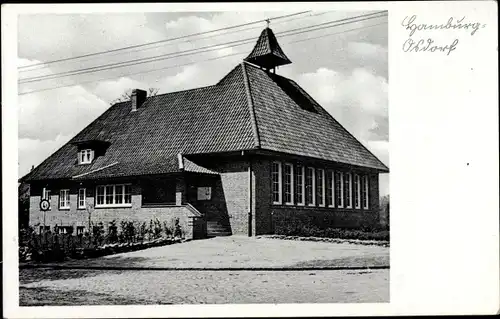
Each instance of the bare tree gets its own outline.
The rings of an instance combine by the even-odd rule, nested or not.
[[[133,89],[127,89],[117,98],[111,101],[109,105],[113,105],[117,103],[124,102],[131,100],[132,94]],[[157,95],[159,88],[148,88],[147,92],[147,96],[148,98]]]

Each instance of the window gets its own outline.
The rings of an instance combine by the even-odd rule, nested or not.
[[[51,202],[51,191],[49,189],[43,188],[42,191],[42,200],[44,199],[48,200],[49,204],[49,211],[51,208],[50,204]]]
[[[80,188],[78,192],[78,208],[81,209],[85,209],[86,207],[86,189],[84,188]]]
[[[363,194],[362,198],[363,202],[363,208],[365,209],[369,209],[369,183],[368,176],[364,175],[363,178],[363,184],[362,186]]]
[[[282,200],[281,196],[282,196],[281,190],[282,180],[282,171],[281,163],[279,162],[273,162],[272,165],[272,170],[271,174],[272,180],[272,194],[273,204],[281,204]]]
[[[323,169],[317,169],[316,174],[316,190],[317,202],[319,206],[325,206],[325,173]]]
[[[304,166],[300,165],[298,165],[295,170],[295,203],[298,205],[304,205],[305,201],[305,177],[304,170],[305,170]]]
[[[287,163],[285,164],[284,165],[284,200],[285,204],[289,205],[293,205],[293,197],[294,183],[293,176],[294,178],[293,171],[293,165]]]
[[[104,205],[104,194],[105,194],[104,190],[104,186],[98,186],[96,192],[97,196],[96,197],[96,206],[103,205]]]
[[[354,176],[354,205],[356,209],[360,209],[361,207],[361,189],[360,176],[356,174]]]
[[[57,233],[62,234],[72,234],[73,232],[73,226],[58,226],[58,230]]]
[[[147,180],[141,185],[142,191],[142,205],[175,205],[176,201],[176,179],[171,178],[154,179],[152,178]],[[200,200],[199,196],[200,194],[200,187],[198,187],[197,192],[197,199]],[[206,196],[206,191],[202,193]]]
[[[344,194],[345,198],[346,208],[352,208],[352,177],[351,173],[345,173],[344,184]]]
[[[307,167],[306,172],[306,202],[308,206],[315,206],[315,177],[315,169],[311,167]]]
[[[69,189],[62,189],[61,191],[60,189],[59,202],[59,209],[69,209],[70,207],[70,202]]]
[[[326,186],[326,205],[329,207],[334,207],[334,200],[335,196],[334,189],[334,172],[332,171],[327,171]]]
[[[131,207],[131,185],[103,185],[97,186],[96,193],[96,207],[108,207],[112,206],[119,207]]]
[[[78,158],[79,164],[87,164],[91,163],[94,158],[94,151],[90,149],[82,149],[84,150],[80,150],[78,154],[79,154]]]
[[[83,235],[84,233],[85,227],[83,226],[77,226],[76,229],[76,235]]]
[[[339,208],[343,208],[344,206],[344,193],[343,188],[344,190],[343,173],[341,172],[335,172],[335,194],[336,194],[335,198],[336,202],[336,206]]]

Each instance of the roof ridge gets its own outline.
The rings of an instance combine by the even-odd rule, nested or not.
[[[217,85],[206,85],[208,86],[203,86],[189,89],[163,93],[148,97],[146,101],[147,101],[151,98],[158,97],[166,96],[167,95],[181,93],[198,90],[204,89],[216,86]],[[123,103],[125,102],[120,102],[116,104]]]
[[[243,79],[245,87],[245,91],[247,96],[247,100],[250,114],[250,117],[252,128],[254,135],[255,146],[260,149],[260,141],[258,127],[254,108],[253,101],[250,89],[250,85],[248,77],[245,66],[245,61],[241,62],[241,66],[243,75]]]

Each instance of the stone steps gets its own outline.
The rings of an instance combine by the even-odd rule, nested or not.
[[[229,227],[222,224],[217,221],[207,221],[207,236],[210,237],[228,236],[232,235],[231,231]]]

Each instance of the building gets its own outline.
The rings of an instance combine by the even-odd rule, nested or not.
[[[148,220],[156,218],[161,221],[178,218],[188,237],[235,234],[255,235],[273,233],[276,227],[299,222],[313,222],[332,227],[357,227],[378,222],[379,193],[378,188],[378,173],[388,172],[388,168],[357,140],[294,81],[276,74],[276,67],[292,63],[280,47],[271,29],[267,28],[262,31],[252,52],[215,85],[149,97],[141,89],[134,90],[130,101],[115,104],[21,180],[31,184],[29,225],[40,227],[62,226],[80,233],[90,226],[89,219],[107,225],[112,220]],[[39,203],[44,197],[50,201],[50,210],[42,212]]]

